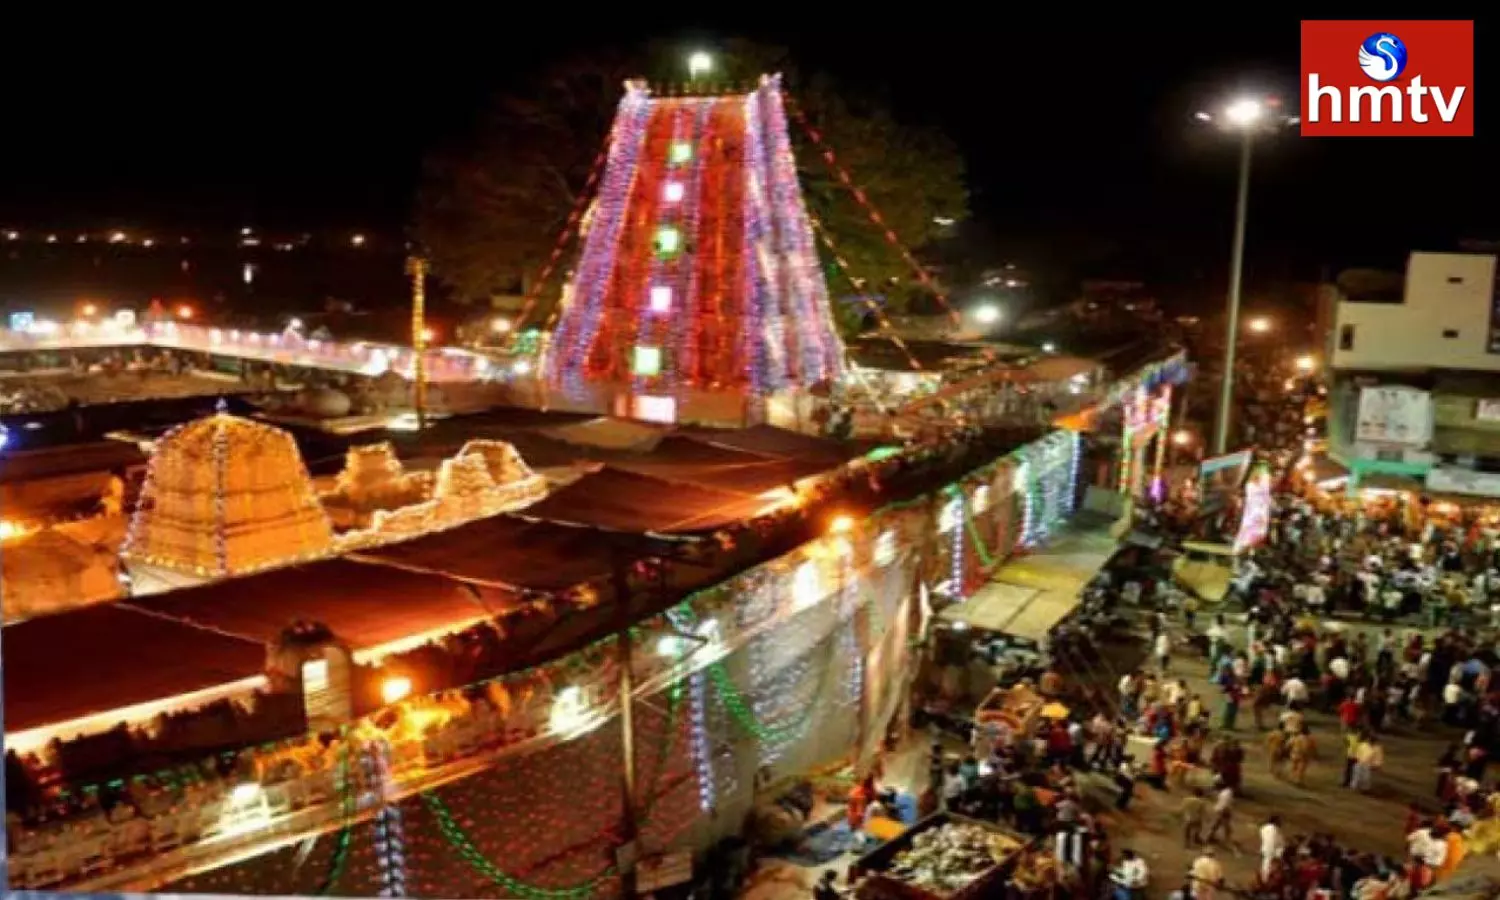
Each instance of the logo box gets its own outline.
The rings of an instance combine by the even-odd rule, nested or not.
[[[1468,137],[1474,134],[1474,33],[1472,21],[1368,21],[1302,21],[1301,26],[1301,132],[1302,136],[1392,137]]]

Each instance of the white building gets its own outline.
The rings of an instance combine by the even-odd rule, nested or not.
[[[1339,294],[1330,339],[1330,454],[1350,469],[1350,487],[1371,486],[1434,494],[1500,497],[1500,300],[1496,286],[1497,258],[1491,254],[1411,253],[1401,293]]]

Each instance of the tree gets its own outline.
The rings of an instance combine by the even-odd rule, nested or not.
[[[592,53],[585,59],[567,60],[539,74],[522,90],[501,96],[472,139],[431,157],[418,207],[417,235],[431,257],[435,273],[463,300],[479,299],[520,286],[544,264],[599,154],[627,77],[647,77],[654,85],[683,81],[681,47],[654,43],[631,53]],[[939,130],[898,120],[878,96],[846,94],[826,75],[801,78],[782,49],[737,41],[718,48],[714,83],[751,85],[764,72],[783,72],[789,101],[822,136],[825,147],[816,145],[792,116],[791,133],[808,208],[868,292],[890,293],[895,306],[901,306],[913,271],[824,159],[824,147],[833,151],[892,231],[911,249],[943,235],[937,218],[960,220],[968,213],[962,155]],[[834,295],[853,290],[822,247]],[[554,302],[560,289],[554,280],[541,294],[544,303]]]

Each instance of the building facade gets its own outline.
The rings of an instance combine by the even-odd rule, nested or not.
[[[1329,337],[1330,385],[1329,454],[1350,470],[1350,490],[1368,487],[1475,498],[1500,497],[1500,311],[1497,307],[1495,255],[1417,252],[1410,255],[1401,292],[1336,290],[1335,321]]]

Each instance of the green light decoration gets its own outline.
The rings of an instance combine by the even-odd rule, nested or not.
[[[669,225],[660,227],[657,231],[655,239],[655,250],[659,256],[668,257],[674,255],[680,251],[682,246],[682,233],[678,228]]]
[[[669,154],[669,163],[677,165],[685,164],[693,159],[693,148],[691,143],[686,141],[676,141],[672,143]]]
[[[529,884],[504,872],[488,860],[463,830],[447,807],[434,791],[421,794],[425,804],[436,820],[440,832],[465,862],[478,873],[505,891],[505,895],[530,900],[585,900],[593,895],[600,884],[615,874],[616,870],[613,864],[586,881],[563,888],[544,888]]]
[[[422,799],[437,821],[440,832],[457,853],[473,870],[505,891],[505,895],[530,900],[586,900],[594,895],[601,884],[616,874],[616,868],[611,865],[585,881],[567,887],[550,888],[533,885],[505,872],[490,861],[456,820],[451,811],[434,790],[422,793]],[[658,789],[677,739],[677,724],[683,691],[682,681],[676,681],[668,689],[667,717],[655,755],[655,768],[640,816],[642,826],[649,822],[662,793]]]
[[[329,895],[345,875],[351,853],[353,834],[353,823],[357,808],[358,793],[352,765],[352,741],[346,729],[343,735],[344,744],[340,765],[336,773],[341,794],[341,808],[344,824],[337,838],[328,873],[316,891],[318,895]]]
[[[634,375],[645,377],[654,377],[660,374],[662,365],[662,352],[660,348],[649,346],[637,346],[634,348],[633,365]]]
[[[966,531],[973,545],[976,554],[982,567],[987,569],[995,565],[997,561],[990,552],[974,518],[972,504],[967,503],[963,505],[963,518]]]

